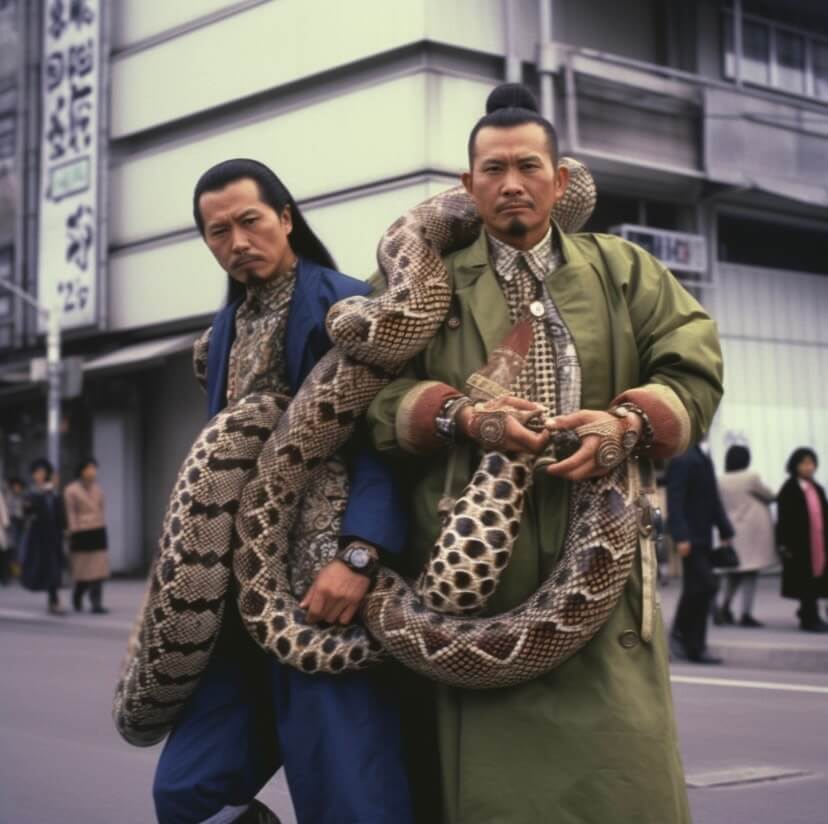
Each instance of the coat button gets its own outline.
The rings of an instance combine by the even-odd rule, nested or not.
[[[639,642],[639,638],[636,632],[632,630],[626,630],[620,634],[618,640],[621,646],[626,649],[633,649]]]
[[[454,330],[459,329],[461,325],[460,317],[453,316],[448,319],[447,324],[449,329]]]

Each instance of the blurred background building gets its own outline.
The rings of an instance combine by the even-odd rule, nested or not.
[[[522,80],[534,88],[561,135],[562,150],[588,163],[599,185],[599,203],[589,229],[620,232],[653,250],[700,297],[719,321],[726,358],[726,397],[710,438],[717,459],[734,439],[749,442],[763,477],[777,484],[790,449],[806,443],[828,452],[828,384],[825,367],[828,327],[828,5],[815,0],[298,0],[0,0],[0,276],[64,309],[64,352],[83,366],[83,387],[67,385],[61,421],[64,477],[82,454],[95,453],[108,495],[112,564],[120,572],[144,567],[152,555],[166,498],[177,467],[205,417],[205,403],[191,376],[189,346],[222,301],[225,280],[192,226],[191,194],[194,181],[209,164],[234,156],[253,156],[273,166],[296,196],[344,271],[365,278],[374,268],[374,248],[382,231],[405,209],[455,182],[466,163],[465,141],[490,89],[503,79]],[[31,380],[31,360],[43,355],[37,317],[19,299],[0,289],[0,467],[5,475],[24,472],[30,460],[45,451],[45,384]]]

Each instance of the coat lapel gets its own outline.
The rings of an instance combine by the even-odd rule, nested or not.
[[[208,352],[207,387],[208,417],[213,418],[226,404],[228,370],[230,351],[235,338],[235,318],[236,312],[242,301],[240,299],[220,310],[214,319]]]
[[[554,229],[556,241],[565,261],[563,265],[546,277],[546,285],[562,319],[573,337],[582,373],[582,390],[581,407],[588,409],[603,409],[616,393],[616,370],[614,366],[613,325],[603,281],[595,267],[587,260],[569,237],[555,225]]]
[[[488,245],[485,232],[481,232],[477,240],[459,254],[456,259],[454,275],[455,283],[455,294],[460,308],[472,323],[483,351],[483,361],[500,344],[511,328],[508,306],[489,258]],[[461,323],[467,318],[460,317]]]
[[[311,333],[316,323],[316,314],[313,308],[319,303],[316,299],[319,289],[320,267],[301,257],[298,260],[295,286],[289,309],[285,335],[285,355],[288,380],[293,393],[298,392],[306,375],[312,366]]]

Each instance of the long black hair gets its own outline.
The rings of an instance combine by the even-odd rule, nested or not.
[[[329,269],[337,269],[335,261],[325,246],[309,226],[288,189],[270,168],[253,159],[237,158],[224,161],[213,166],[203,173],[195,187],[193,197],[193,218],[203,238],[205,224],[198,204],[203,193],[221,190],[229,184],[245,178],[255,180],[262,200],[280,215],[285,206],[290,206],[292,229],[288,239],[293,252]],[[231,303],[245,296],[245,286],[228,276],[227,302]]]
[[[476,136],[483,127],[508,128],[533,123],[542,127],[547,137],[549,151],[553,164],[557,164],[558,152],[558,137],[554,126],[540,114],[537,100],[529,89],[521,84],[512,83],[498,85],[489,95],[486,102],[486,113],[474,126],[468,139],[468,154],[470,167],[473,166]]]

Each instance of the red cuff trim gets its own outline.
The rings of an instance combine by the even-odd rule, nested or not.
[[[643,387],[634,388],[626,391],[613,400],[613,405],[629,402],[640,406],[649,417],[654,431],[654,439],[648,452],[651,457],[659,459],[668,458],[685,452],[690,447],[691,425],[686,408],[676,393],[666,385],[658,384],[649,384]]]
[[[431,381],[427,381],[418,384],[403,396],[397,411],[395,424],[397,440],[402,449],[412,453],[420,453],[434,451],[444,445],[436,432],[435,420],[442,406],[448,399],[461,396],[460,392],[447,384]]]

